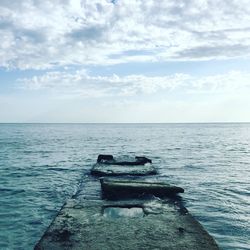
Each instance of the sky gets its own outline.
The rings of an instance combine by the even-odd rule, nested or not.
[[[0,122],[49,122],[90,123],[115,122],[120,123],[187,122],[250,122],[250,5],[248,0],[165,0],[161,1],[149,0],[30,0],[0,0]]]

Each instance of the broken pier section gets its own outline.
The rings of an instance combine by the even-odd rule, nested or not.
[[[97,160],[91,171],[91,175],[85,176],[83,180],[83,187],[69,200],[64,205],[41,239],[34,249],[93,249],[97,250],[102,249],[129,249],[133,250],[140,249],[190,249],[219,249],[216,243],[213,239],[182,205],[180,200],[175,194],[185,192],[182,188],[170,185],[162,181],[158,181],[159,177],[151,161],[145,157],[137,157],[134,161],[128,160],[117,161],[110,155],[100,155]]]

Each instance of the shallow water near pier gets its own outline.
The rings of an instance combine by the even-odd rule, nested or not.
[[[32,249],[65,201],[75,193],[81,182],[81,177],[87,173],[95,162],[98,154],[110,154],[127,157],[127,156],[144,155],[152,159],[154,164],[159,170],[160,175],[166,179],[169,183],[183,187],[186,191],[181,196],[186,207],[215,239],[219,245],[221,249],[250,249],[249,232],[250,215],[249,211],[250,203],[250,124],[0,124],[0,249]]]
[[[136,207],[127,208],[125,207],[106,207],[103,212],[103,216],[106,217],[114,219],[124,217],[144,217],[145,214],[144,213],[142,208]]]

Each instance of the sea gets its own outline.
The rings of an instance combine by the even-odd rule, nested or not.
[[[112,154],[116,156],[139,156],[143,155],[151,158],[159,173],[169,183],[183,187],[186,191],[181,196],[185,206],[189,211],[215,239],[221,249],[250,249],[250,123],[226,123],[188,124],[0,124],[0,249],[32,249],[43,234],[66,200],[70,198],[77,190],[81,184],[82,178],[96,161],[98,154]]]

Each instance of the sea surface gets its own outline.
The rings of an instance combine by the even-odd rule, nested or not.
[[[0,124],[0,249],[33,249],[35,244],[40,238],[64,202],[75,193],[81,182],[81,178],[91,167],[100,153],[127,156],[144,155],[152,159],[154,164],[159,168],[160,175],[164,176],[168,182],[184,187],[186,192],[182,195],[184,203],[187,208],[216,240],[221,249],[250,249],[250,124],[238,124],[233,124]]]

